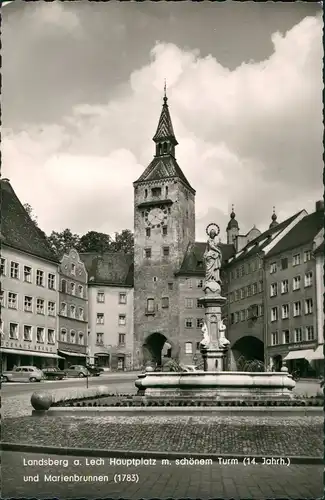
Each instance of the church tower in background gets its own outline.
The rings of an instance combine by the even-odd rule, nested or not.
[[[177,162],[175,150],[178,144],[174,132],[165,91],[162,109],[156,132],[153,138],[155,145],[154,158],[134,185],[134,350],[134,361],[141,364],[152,358],[159,364],[162,346],[167,338],[169,343],[169,352],[172,357],[177,357],[179,328],[179,297],[178,284],[175,274],[182,264],[188,245],[195,243],[195,191],[189,183]]]

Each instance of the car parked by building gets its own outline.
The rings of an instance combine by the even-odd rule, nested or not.
[[[44,375],[45,379],[52,380],[62,380],[66,375],[65,371],[58,369],[60,368],[54,367],[49,367],[42,370]]]
[[[20,366],[16,367],[9,371],[4,371],[1,376],[2,382],[39,382],[44,379],[44,375],[42,371],[38,368],[34,366]]]
[[[71,365],[73,366],[69,366],[65,371],[67,377],[77,377],[81,378],[86,377],[91,375],[90,372],[85,366],[81,365]]]
[[[104,370],[104,369],[95,365],[87,364],[86,367],[92,376],[98,376],[105,371]]]

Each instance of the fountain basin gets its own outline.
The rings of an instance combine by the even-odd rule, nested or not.
[[[189,397],[191,398],[210,397],[215,400],[232,400],[237,398],[241,400],[265,399],[293,399],[294,397],[292,390],[295,386],[292,376],[285,372],[213,372],[198,371],[194,372],[149,372],[140,374],[135,384],[138,389],[139,394],[149,397]]]

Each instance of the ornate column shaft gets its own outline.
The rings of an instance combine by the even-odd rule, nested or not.
[[[225,327],[223,324],[221,315],[222,307],[226,302],[226,298],[221,296],[221,286],[220,271],[222,256],[220,246],[214,241],[219,232],[219,227],[214,224],[210,224],[207,228],[207,233],[209,237],[206,250],[204,254],[206,269],[206,275],[204,285],[205,296],[199,299],[205,310],[205,322],[202,329],[204,338],[201,342],[201,350],[204,363],[204,371],[224,371],[224,358],[229,342],[225,337],[224,333]]]

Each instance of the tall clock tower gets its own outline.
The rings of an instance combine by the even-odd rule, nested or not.
[[[176,160],[175,150],[178,143],[175,136],[165,93],[162,109],[156,133],[153,138],[155,145],[155,153],[154,158],[134,185],[134,343],[135,347],[134,360],[141,364],[150,360],[160,364],[162,355],[177,357],[179,349],[179,298],[178,281],[175,274],[180,268],[189,244],[195,242],[195,192],[184,175]]]

